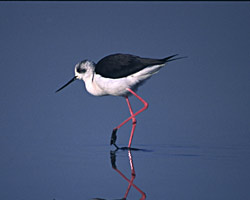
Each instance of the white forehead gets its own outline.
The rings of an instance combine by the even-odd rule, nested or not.
[[[75,68],[79,67],[82,68],[89,67],[93,67],[94,65],[95,64],[91,61],[87,60],[84,60],[80,62],[75,65]]]
[[[80,62],[75,65],[75,71],[79,70],[80,69],[84,69],[93,68],[94,67],[94,63],[90,61],[86,60],[84,60]]]

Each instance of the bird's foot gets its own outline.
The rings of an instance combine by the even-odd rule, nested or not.
[[[120,148],[116,145],[116,141],[117,137],[116,133],[118,129],[116,128],[114,128],[112,132],[110,143],[110,145],[114,145],[118,150]]]
[[[110,143],[110,145],[114,145],[116,147],[116,151],[119,150],[129,150],[138,151],[142,149],[135,148],[129,147],[131,146],[127,147],[119,147],[116,145],[117,135],[116,134],[118,129],[116,128],[114,128],[112,132]]]

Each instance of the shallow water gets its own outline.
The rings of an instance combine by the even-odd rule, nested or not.
[[[9,161],[3,171],[5,175],[2,178],[2,192],[1,196],[5,199],[49,199],[53,200],[70,199],[121,199],[127,197],[127,199],[243,199],[248,199],[250,196],[249,190],[250,178],[249,172],[250,150],[249,146],[221,146],[186,144],[136,145],[140,150],[135,151],[125,150],[119,150],[115,151],[115,148],[107,145],[83,146],[79,145],[73,146],[66,146],[62,147],[54,146],[47,148],[42,151],[36,152],[34,146],[30,145],[33,151],[27,151],[25,155],[20,155],[16,158]]]

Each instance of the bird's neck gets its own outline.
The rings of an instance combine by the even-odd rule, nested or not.
[[[102,96],[107,94],[104,94],[104,91],[100,89],[100,88],[96,82],[95,77],[95,73],[93,73],[92,76],[86,77],[82,80],[86,83],[85,84],[86,90],[91,94],[95,96]]]

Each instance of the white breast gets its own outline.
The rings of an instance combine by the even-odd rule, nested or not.
[[[125,78],[113,79],[101,77],[100,75],[96,74],[95,75],[93,81],[89,84],[86,85],[87,90],[92,94],[97,96],[110,95],[117,96],[121,96],[127,94],[128,91],[125,89],[131,87],[131,80],[130,82],[128,78]]]
[[[164,64],[160,65],[157,65],[146,68],[136,73],[124,78],[113,79],[109,78],[105,78],[99,75],[100,74],[95,74],[90,78],[84,80],[87,91],[93,95],[98,96],[110,95],[117,96],[123,96],[128,94],[127,88],[137,89],[138,86],[147,79],[151,77],[154,74],[158,72],[160,68],[164,66]]]

